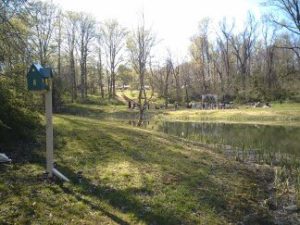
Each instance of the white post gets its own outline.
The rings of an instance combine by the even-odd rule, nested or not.
[[[52,177],[53,175],[53,133],[52,114],[52,91],[51,87],[49,91],[48,89],[45,94],[45,100],[46,120],[46,153],[47,167],[48,177]]]
[[[71,181],[56,169],[54,167],[52,171],[53,173],[53,174],[61,179],[66,182],[67,182]]]

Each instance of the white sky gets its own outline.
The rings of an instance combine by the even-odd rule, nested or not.
[[[262,0],[53,0],[53,2],[59,5],[65,10],[82,11],[87,12],[95,16],[97,20],[101,21],[113,18],[118,20],[121,24],[129,29],[134,29],[137,23],[140,14],[144,11],[146,25],[151,26],[158,40],[162,40],[156,48],[157,53],[161,56],[167,52],[166,49],[169,48],[174,55],[179,56],[182,60],[188,53],[188,47],[190,42],[190,38],[197,32],[198,24],[201,19],[205,17],[209,17],[216,23],[224,17],[231,18],[235,18],[237,27],[241,27],[247,15],[247,13],[250,9],[258,18],[260,15],[260,9],[259,2]]]

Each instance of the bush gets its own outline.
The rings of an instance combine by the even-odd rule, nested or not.
[[[16,142],[21,141],[26,141],[35,139],[38,129],[40,125],[40,119],[38,113],[29,109],[26,105],[24,100],[16,97],[16,91],[9,82],[9,80],[4,78],[0,78],[0,132],[0,143]]]

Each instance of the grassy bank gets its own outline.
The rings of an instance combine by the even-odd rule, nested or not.
[[[215,110],[201,110],[193,109],[185,110],[169,111],[160,116],[161,119],[169,120],[188,121],[206,121],[238,123],[249,123],[262,124],[285,125],[291,125],[300,126],[300,104],[295,103],[291,104],[284,103],[286,104],[272,104],[272,108],[254,108],[243,106],[238,107],[237,109]]]
[[[226,159],[223,155],[215,153],[196,144],[188,141],[156,132],[123,125],[119,123],[75,116],[69,114],[55,116],[54,124],[55,144],[55,157],[59,170],[71,179],[70,183],[64,185],[58,182],[48,183],[41,177],[44,170],[44,142],[29,146],[21,146],[22,157],[18,156],[13,157],[14,163],[10,165],[0,165],[0,224],[223,224],[237,223],[244,220],[245,224],[254,224],[246,218],[258,217],[261,224],[268,224],[269,220],[267,207],[262,201],[268,197],[267,184],[272,181],[272,174],[270,170],[260,166],[253,167]]]

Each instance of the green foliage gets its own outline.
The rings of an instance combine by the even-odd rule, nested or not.
[[[132,83],[137,79],[137,75],[134,71],[127,67],[125,66],[127,65],[120,65],[118,68],[118,78],[120,81],[122,85],[127,85]]]
[[[65,87],[63,80],[59,77],[54,77],[53,80],[53,90],[52,88],[53,94],[53,112],[60,112],[62,108],[64,103],[63,98],[64,94],[66,91],[64,87]]]
[[[4,78],[0,78],[0,131],[0,143],[10,142],[14,141],[15,142],[34,139],[36,134],[37,129],[39,126],[39,118],[38,114],[34,111],[30,110],[26,105],[24,99],[16,98],[11,83],[8,79]]]

